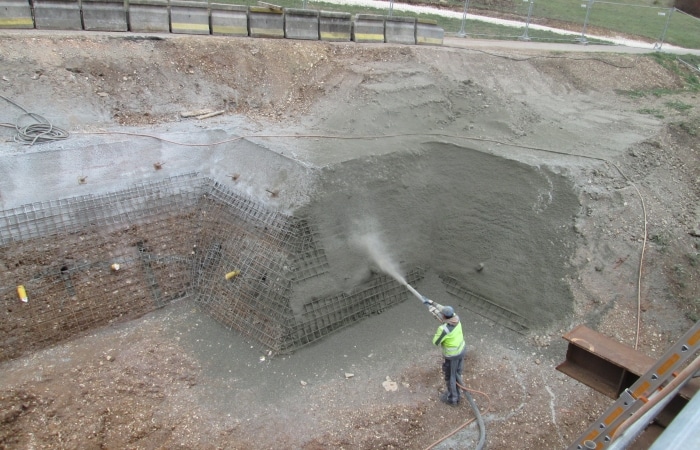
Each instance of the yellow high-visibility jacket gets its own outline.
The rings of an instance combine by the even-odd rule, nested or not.
[[[437,330],[432,341],[435,346],[440,345],[442,348],[443,357],[452,357],[461,354],[465,347],[465,343],[462,331],[461,321],[454,326],[449,325],[446,323],[442,324]]]

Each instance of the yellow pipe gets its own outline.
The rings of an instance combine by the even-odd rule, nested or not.
[[[229,280],[239,275],[240,274],[240,270],[235,270],[230,272],[229,272],[225,275],[225,279],[228,280]]]
[[[25,288],[23,285],[19,285],[18,287],[17,285],[17,291],[19,298],[22,302],[28,302],[28,299]]]

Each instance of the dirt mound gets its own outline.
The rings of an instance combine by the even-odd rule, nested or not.
[[[13,37],[4,37],[2,60],[6,68],[3,72],[5,95],[32,110],[38,108],[36,99],[47,98],[52,101],[42,105],[42,113],[67,127],[110,124],[143,125],[177,120],[180,112],[201,109],[224,110],[229,114],[243,114],[255,119],[264,118],[275,120],[307,114],[315,100],[331,94],[356,62],[369,60],[392,61],[406,59],[409,52],[399,48],[360,48],[350,43],[346,45],[331,45],[319,42],[293,42],[281,40],[208,38],[203,40],[197,37],[169,35],[165,38],[146,36],[88,36],[62,35],[58,33],[24,39],[20,46]],[[28,84],[31,88],[31,94],[24,89]]]

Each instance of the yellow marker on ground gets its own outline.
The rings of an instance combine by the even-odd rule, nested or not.
[[[230,272],[229,272],[225,275],[225,279],[228,280],[229,280],[239,275],[240,274],[240,270],[235,270]]]
[[[23,285],[19,285],[18,287],[17,285],[17,291],[19,298],[22,302],[28,302],[28,299],[25,288]]]

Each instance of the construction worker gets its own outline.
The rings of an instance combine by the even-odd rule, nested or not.
[[[462,381],[462,375],[464,357],[466,353],[466,346],[459,317],[451,306],[443,306],[423,297],[423,303],[428,305],[429,310],[441,323],[436,332],[433,338],[433,344],[441,347],[444,360],[443,362],[442,369],[446,383],[447,391],[440,396],[440,400],[445,403],[454,406],[458,405],[460,400],[460,390],[456,384],[464,385]]]

